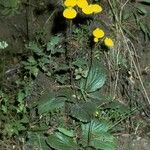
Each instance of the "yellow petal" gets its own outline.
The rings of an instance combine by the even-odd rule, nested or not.
[[[99,28],[96,28],[93,32],[93,36],[97,38],[103,38],[105,34],[104,31]]]
[[[114,45],[114,43],[112,39],[107,37],[104,39],[104,44],[109,47],[113,47]]]
[[[63,16],[68,19],[72,19],[76,17],[77,15],[77,13],[75,9],[71,8],[66,8],[63,12]]]
[[[99,41],[98,38],[94,38],[94,42],[97,43]]]
[[[77,0],[77,5],[79,8],[83,8],[87,6],[88,6],[88,4],[87,0]]]
[[[93,13],[93,9],[92,9],[91,5],[88,5],[82,8],[82,12],[88,15]]]
[[[92,4],[91,6],[94,13],[98,13],[102,11],[102,7],[100,5],[96,4]]]
[[[65,0],[64,3],[65,6],[68,7],[73,7],[77,4],[77,0]]]

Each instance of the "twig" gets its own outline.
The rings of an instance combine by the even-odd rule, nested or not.
[[[136,72],[140,81],[140,83],[142,87],[147,100],[149,105],[150,105],[150,100],[148,96],[147,92],[144,86],[142,79],[140,75],[139,70],[133,57],[133,55],[129,46],[126,36],[124,34],[122,27],[120,23],[120,20],[119,20],[117,15],[114,10],[112,3],[111,4],[110,0],[107,0],[112,10],[112,12],[118,25],[116,26],[120,27],[118,29],[120,32],[122,36],[125,43],[127,49],[129,53],[131,58],[131,62],[132,62]],[[125,4],[123,5],[122,9],[123,11],[123,9],[127,3],[129,1],[127,0]]]

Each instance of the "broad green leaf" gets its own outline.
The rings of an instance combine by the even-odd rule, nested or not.
[[[139,12],[139,13],[144,15],[148,13],[147,12],[146,8],[142,5],[141,6],[140,4],[136,6]]]
[[[61,133],[57,132],[55,134],[49,135],[48,140],[47,138],[47,142],[50,146],[51,147],[55,149],[56,150],[77,150],[77,145],[75,141],[74,142],[73,138],[71,138]]]
[[[94,139],[93,138],[93,142],[92,142],[94,146],[96,149],[105,150],[117,150],[116,145],[114,141],[114,137],[112,136],[108,133],[102,133],[102,134],[98,136]]]
[[[141,0],[138,2],[149,3],[150,5],[150,0]]]
[[[76,97],[75,97],[73,89],[67,87],[65,88],[60,88],[58,91],[58,95],[62,96],[62,94],[65,98],[66,96],[67,101],[72,102],[70,103],[75,103],[76,101]],[[79,94],[78,92],[77,95]]]
[[[50,149],[46,142],[46,138],[43,133],[33,132],[28,132],[28,139],[26,143],[25,144],[25,149],[30,150],[28,149],[34,150],[35,149],[40,150],[38,149],[43,150],[49,150]]]
[[[124,105],[117,101],[111,101],[113,102],[109,103],[102,108],[105,109],[105,115],[108,116],[110,117],[108,118],[112,118],[114,122],[121,119],[122,118],[131,112],[128,108],[128,107]]]
[[[70,137],[74,137],[74,134],[73,130],[68,130],[64,128],[57,128],[59,132],[63,133],[65,135]]]
[[[111,110],[115,110],[115,113],[120,113],[121,115],[126,114],[130,112],[129,108],[125,105],[117,101],[112,101],[112,102],[104,106],[104,109],[109,109],[109,112]]]
[[[39,114],[48,113],[54,111],[56,109],[60,108],[64,106],[64,101],[65,103],[66,98],[59,96],[58,96],[53,93],[51,93],[44,95],[40,100],[40,102],[38,104],[38,110]]]
[[[82,135],[81,142],[83,146],[91,146],[97,148],[95,149],[106,150],[116,150],[116,146],[115,141],[113,136],[108,133],[109,125],[103,122],[101,122],[97,120],[92,120],[91,122],[86,124],[82,124]]]
[[[87,122],[90,121],[96,109],[96,108],[95,104],[94,104],[90,102],[85,102],[87,103],[81,103],[74,105],[71,109],[71,116],[83,122]]]
[[[139,23],[142,33],[143,32],[145,40],[145,41],[149,40],[147,39],[150,38],[150,30],[148,26],[142,22]]]
[[[87,100],[97,105],[97,107],[98,107],[103,104],[106,103],[110,103],[108,102],[112,101],[112,98],[104,96],[99,92],[101,91],[97,91],[87,94],[88,97]]]
[[[82,79],[84,80],[81,80],[81,89],[89,93],[92,92],[93,92],[101,88],[104,84],[106,80],[106,76],[105,71],[102,66],[100,62],[97,60],[95,60],[92,65],[90,69],[89,70],[88,75],[86,80]]]

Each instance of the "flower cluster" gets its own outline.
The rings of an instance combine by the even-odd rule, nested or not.
[[[74,7],[76,6],[80,8],[84,14],[89,15],[89,14],[98,13],[102,11],[102,7],[100,5],[96,4],[88,4],[87,0],[65,0],[64,3],[64,4],[66,7],[66,8],[63,12],[63,16],[68,19],[72,19],[76,17],[77,16],[77,12],[75,8]]]
[[[102,29],[98,28],[97,28],[93,31],[94,41],[95,43],[99,42],[99,39],[103,38],[105,35],[104,31]],[[104,44],[108,47],[113,47],[114,45],[114,43],[112,39],[107,37],[105,37],[104,40]]]
[[[64,6],[66,7],[63,12],[63,16],[68,19],[72,19],[76,17],[77,15],[77,11],[76,9],[77,7],[81,9],[83,13],[87,15],[99,13],[102,11],[102,7],[100,5],[96,4],[90,4],[86,1],[88,0],[65,0],[64,2]],[[99,42],[99,40],[103,38],[104,40],[104,44],[108,47],[113,47],[114,45],[114,43],[112,39],[107,37],[105,37],[105,34],[103,30],[99,28],[97,28],[93,31],[94,41],[95,43]]]

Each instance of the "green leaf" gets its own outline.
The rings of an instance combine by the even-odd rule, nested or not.
[[[32,132],[28,132],[28,139],[25,145],[25,149],[29,149],[34,150],[35,149],[40,150],[38,149],[43,150],[49,150],[50,149],[46,142],[46,138],[43,133]]]
[[[90,121],[96,109],[96,108],[95,104],[94,104],[90,102],[85,102],[87,103],[81,103],[74,105],[71,109],[71,116],[83,122],[87,122]]]
[[[15,122],[14,127],[17,131],[22,131],[26,130],[26,128],[20,121],[16,121],[18,122]]]
[[[115,141],[113,136],[108,133],[109,125],[103,122],[99,122],[98,120],[92,120],[91,122],[86,124],[82,124],[82,133],[81,144],[86,147],[87,146],[95,147],[96,149],[105,150],[116,150],[116,146]]]
[[[57,128],[59,132],[63,133],[65,135],[70,137],[74,137],[74,134],[73,130],[68,130],[64,128]]]
[[[5,114],[8,112],[8,110],[7,106],[3,105],[2,104],[1,109]]]
[[[88,97],[87,96],[87,101],[95,104],[96,106],[96,108],[101,108],[101,106],[103,106],[104,104],[104,106],[108,104],[112,101],[112,98],[110,97],[104,96],[98,91],[91,93],[87,95]]]
[[[37,62],[34,58],[33,56],[30,56],[27,61],[29,62],[29,65],[36,65],[37,63]]]
[[[61,53],[65,53],[65,49],[60,46],[60,47],[55,48],[52,50],[51,51],[52,54]]]
[[[40,60],[39,58],[39,62],[41,62],[43,64],[49,64],[50,62],[50,60],[46,57],[48,56],[46,56],[42,57]]]
[[[49,136],[47,140],[47,143],[53,148],[57,150],[77,150],[77,145],[75,141],[74,142],[73,138],[71,138],[61,133],[57,132],[56,133]]]
[[[150,0],[140,0],[139,2],[147,3],[150,4]]]
[[[9,136],[16,135],[14,134],[18,135],[19,133],[19,131],[25,131],[26,129],[26,127],[19,121],[14,121],[16,122],[12,122],[6,123],[4,129],[5,127],[4,132],[5,133],[6,132]]]
[[[65,100],[71,102],[71,103],[75,103],[76,102],[76,96],[74,95],[74,92],[73,89],[67,87],[66,88],[61,88],[58,90],[58,95],[66,97],[67,100]],[[77,96],[79,93],[77,93]],[[77,91],[78,92],[78,91]]]
[[[38,104],[38,110],[39,114],[48,113],[54,111],[56,109],[60,108],[64,106],[64,103],[66,99],[65,97],[58,96],[53,93],[51,93],[44,95],[40,100],[40,102]]]
[[[139,5],[136,6],[136,8],[137,8],[139,13],[144,15],[147,14],[147,11],[145,7],[144,6],[139,4]]]
[[[22,103],[25,97],[25,93],[23,91],[19,90],[17,97],[17,101],[21,103],[21,101]]]
[[[30,68],[32,69],[30,70],[31,74],[32,74],[36,77],[37,77],[39,70],[36,66]]]
[[[68,65],[64,64],[58,64],[60,65],[55,68],[56,73],[58,70],[58,72],[61,71],[66,71],[70,69],[70,67]]]
[[[29,118],[26,116],[25,116],[19,121],[22,123],[29,123]]]
[[[141,29],[142,33],[143,32],[145,40],[145,41],[149,40],[147,39],[150,38],[150,30],[148,26],[142,22],[140,22],[139,25]]]
[[[79,68],[81,68],[87,65],[87,60],[84,59],[86,58],[80,58],[80,57],[76,59],[72,64],[78,67]]]
[[[89,93],[92,92],[93,92],[101,88],[104,84],[106,80],[106,75],[104,70],[101,64],[98,60],[95,60],[92,65],[88,73],[87,79],[86,80],[82,79],[84,80],[81,80],[81,84],[80,85],[82,90],[83,90]]]
[[[31,41],[27,47],[27,48],[31,50],[35,53],[40,56],[41,55],[43,55],[43,50],[40,48],[39,47],[37,44],[38,43],[32,42]]]
[[[47,51],[51,51],[52,53],[53,54],[54,54],[58,51],[56,47],[59,43],[61,39],[59,36],[53,36],[50,41],[50,42],[47,43]],[[61,50],[62,52],[62,49]]]
[[[120,117],[124,115],[125,115],[130,112],[129,108],[125,105],[117,101],[111,101],[113,102],[109,103],[102,108],[107,109],[108,109],[112,116],[112,111],[113,109],[115,114],[116,113],[117,114],[118,112]]]

